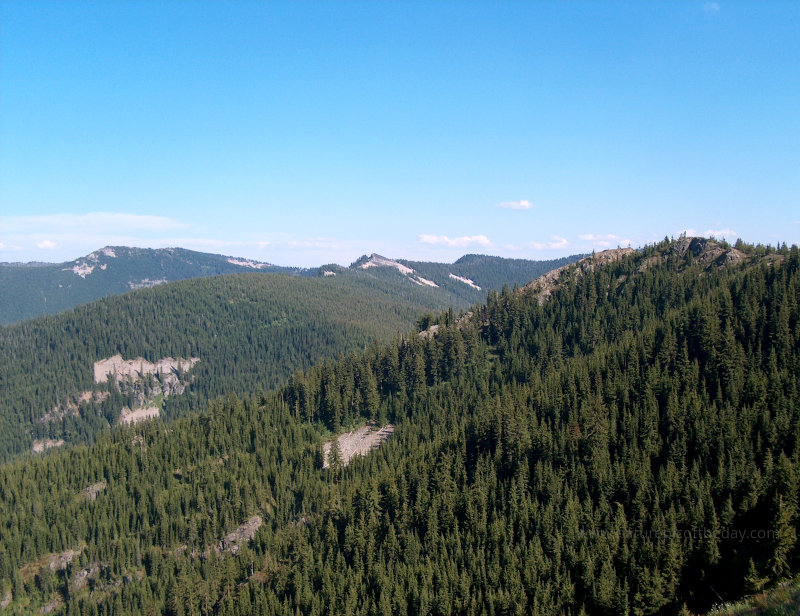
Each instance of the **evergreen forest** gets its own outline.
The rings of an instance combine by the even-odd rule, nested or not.
[[[131,398],[113,386],[99,387],[93,383],[93,363],[118,354],[127,361],[140,357],[152,363],[166,357],[200,360],[190,373],[185,393],[160,400],[161,415],[169,420],[205,407],[209,400],[229,392],[251,392],[260,387],[269,390],[287,379],[294,371],[366,346],[372,340],[385,340],[412,327],[421,312],[468,306],[488,291],[479,291],[448,277],[450,269],[502,287],[504,283],[522,282],[573,261],[577,257],[546,261],[515,260],[469,255],[455,264],[427,264],[442,285],[436,288],[416,284],[391,267],[367,269],[323,267],[313,276],[262,273],[232,274],[179,281],[109,297],[55,315],[40,317],[0,329],[0,461],[30,450],[32,443],[45,438],[70,444],[90,442],[118,421],[122,405],[132,406]],[[95,265],[102,257],[109,266],[99,273],[129,278],[143,273],[142,267],[161,267],[167,274],[188,275],[199,268],[204,273],[223,266],[233,267],[224,257],[174,249],[154,250],[113,248],[113,258],[98,250]],[[81,393],[94,389],[109,396],[79,403]],[[101,285],[95,272],[86,277]],[[19,267],[20,271],[37,271],[43,268]]]
[[[300,336],[342,336],[335,356],[310,353],[288,371],[279,354],[294,352],[296,340],[282,337],[274,358],[253,373],[241,370],[248,357],[227,338],[258,336],[259,327],[288,327],[300,317],[278,304],[245,329],[239,320],[259,279],[242,276],[206,279],[226,297],[177,340],[145,324],[179,319],[198,300],[185,285],[146,290],[136,307],[108,302],[72,312],[65,321],[45,320],[2,333],[4,362],[14,352],[20,375],[2,376],[25,400],[54,399],[54,387],[24,385],[25,373],[52,357],[65,358],[51,373],[82,386],[84,377],[66,358],[107,356],[123,345],[128,356],[197,356],[202,346],[222,355],[214,370],[229,370],[229,386],[198,370],[195,387],[205,387],[209,401],[197,412],[99,431],[81,444],[9,460],[0,469],[0,601],[6,613],[225,615],[477,615],[688,614],[773,587],[800,571],[800,251],[681,237],[634,250],[603,252],[562,270],[542,284],[492,291],[470,310],[417,311],[416,329],[398,327],[413,308],[390,310],[389,340],[366,342],[380,331],[355,325],[368,302],[337,312],[346,329],[314,322]],[[345,464],[335,452],[323,469],[323,443],[360,425],[394,425],[394,436],[370,453]],[[31,416],[4,417],[4,451],[15,452],[14,421],[31,430],[37,419]],[[174,293],[175,311],[152,311],[157,293]],[[90,336],[95,318],[116,325],[102,340]],[[56,334],[66,324],[86,334],[79,338]],[[318,278],[317,299],[336,292]]]

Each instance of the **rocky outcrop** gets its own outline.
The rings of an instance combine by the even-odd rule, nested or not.
[[[79,571],[73,576],[72,583],[72,590],[81,590],[87,587],[90,581],[93,581],[97,577],[101,570],[99,563],[94,563],[88,567]]]
[[[693,261],[708,268],[736,266],[747,260],[747,254],[709,238],[683,236],[671,242],[667,248],[659,254],[652,255],[641,259],[634,273],[639,274],[651,268],[667,262],[672,256],[684,259],[690,254]],[[579,277],[598,268],[637,252],[631,248],[618,248],[597,253],[578,262],[552,271],[540,277],[523,287],[521,291],[535,294],[540,305],[545,304],[558,286],[569,276]],[[628,276],[622,275],[617,280],[617,284],[621,285],[628,281]]]
[[[110,567],[106,563],[94,562],[87,567],[75,573],[72,577],[70,584],[70,590],[77,591],[90,587],[94,591],[98,591],[119,588],[124,584],[129,584],[136,581],[141,581],[145,576],[144,570],[140,569],[136,569],[130,570],[121,577],[115,577]]]
[[[690,253],[694,259],[704,264],[713,264],[719,267],[741,264],[745,259],[745,254],[735,248],[727,247],[712,239],[697,237],[687,237],[683,236],[673,242],[670,248],[670,253],[683,257]]]
[[[473,315],[473,311],[467,311],[456,319],[456,326],[462,331],[470,326]],[[419,332],[419,337],[423,339],[432,338],[437,335],[441,328],[440,324],[433,324],[426,329]]]
[[[51,570],[60,570],[62,571],[66,569],[68,564],[76,557],[80,555],[81,551],[71,549],[56,555],[50,562],[49,566]]]
[[[156,418],[160,415],[159,407],[152,405],[134,409],[133,410],[127,407],[123,407],[119,419],[119,423],[130,425],[147,419]]]
[[[532,293],[538,296],[538,303],[542,305],[547,302],[554,291],[567,275],[579,277],[596,269],[635,253],[633,248],[618,248],[600,252],[580,260],[576,263],[562,267],[547,273],[522,287],[522,292]]]
[[[199,362],[199,358],[179,359],[168,357],[153,363],[140,357],[133,360],[124,360],[120,354],[94,363],[93,368],[94,382],[100,384],[111,380],[121,393],[132,396],[136,403],[133,408],[123,407],[119,419],[120,423],[131,424],[142,420],[160,416],[159,407],[151,403],[159,396],[181,395],[188,384],[185,374]]]
[[[21,570],[22,577],[37,575],[43,567],[47,567],[52,571],[62,571],[66,569],[68,565],[73,559],[81,554],[81,549],[69,549],[61,553],[55,553],[47,555],[34,562],[23,566]]]
[[[143,406],[160,395],[166,396],[179,395],[184,392],[187,382],[183,377],[200,359],[195,358],[185,359],[164,358],[153,364],[142,358],[126,361],[119,354],[110,358],[101,360],[94,364],[94,379],[96,383],[102,383],[111,378],[121,393],[133,395],[139,406]]]
[[[61,446],[65,444],[65,440],[61,439],[56,440],[52,439],[43,439],[39,440],[34,440],[32,447],[32,451],[35,453],[39,453],[43,452],[48,449]]]
[[[472,288],[480,291],[481,287],[475,284],[473,280],[468,278],[456,275],[452,273],[449,273],[449,278],[459,281],[467,285]]]
[[[252,541],[263,522],[262,516],[257,515],[252,517],[246,522],[236,529],[227,535],[212,548],[219,554],[227,552],[235,555],[245,543]]]
[[[164,358],[154,364],[140,357],[133,360],[124,360],[120,354],[94,363],[93,369],[95,383],[104,383],[110,377],[118,384],[127,381],[137,380],[147,375],[157,375],[163,380],[179,381],[178,377],[192,368],[199,360],[198,358],[182,359]]]
[[[79,410],[80,406],[92,403],[102,403],[110,394],[106,391],[85,391],[80,393],[76,399],[70,399],[63,405],[54,407],[39,419],[39,423],[45,423],[58,421],[70,415],[76,417],[80,416]]]
[[[731,248],[712,239],[697,237],[682,237],[672,242],[668,250],[662,254],[653,255],[644,259],[636,269],[636,273],[641,273],[654,266],[668,261],[670,257],[684,258],[690,254],[693,261],[707,267],[731,267],[740,265],[747,260],[747,255],[736,248]]]
[[[106,489],[107,485],[106,481],[101,481],[90,485],[83,489],[80,494],[87,497],[88,499],[92,501],[96,499],[98,494]]]
[[[337,438],[341,460],[344,466],[348,465],[354,456],[359,455],[363,456],[376,449],[394,434],[394,427],[391,423],[379,429],[375,429],[369,426],[363,426],[354,431],[343,434]],[[328,468],[330,464],[330,454],[332,443],[328,442],[323,447],[323,468]]]
[[[133,360],[125,360],[118,354],[109,358],[101,359],[93,364],[93,378],[96,386],[105,386],[109,380],[118,391],[133,398],[133,408],[124,407],[121,411],[119,423],[131,424],[142,420],[159,416],[161,410],[153,402],[160,396],[166,397],[183,394],[189,382],[186,375],[200,360],[194,357],[188,359],[167,357],[153,363],[140,357]],[[80,416],[80,408],[85,405],[103,403],[110,395],[109,391],[88,390],[80,393],[70,395],[65,403],[54,407],[39,419],[40,424],[63,420],[67,416]],[[50,448],[64,444],[63,440],[56,441],[49,439],[34,442],[33,451],[38,453]]]
[[[425,339],[434,337],[440,329],[440,324],[434,324],[430,326],[425,330],[419,332],[419,337]]]
[[[145,288],[149,288],[155,286],[168,283],[168,279],[153,279],[145,278],[138,281],[128,281],[127,284],[128,287],[133,290]]]
[[[436,283],[419,275],[415,270],[398,262],[373,253],[369,259],[357,266],[361,269],[368,269],[374,267],[387,267],[396,269],[414,283],[420,286],[439,287]]]

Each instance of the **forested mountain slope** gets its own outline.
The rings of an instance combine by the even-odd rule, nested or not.
[[[484,302],[488,290],[500,290],[507,284],[512,287],[516,284],[522,285],[550,271],[572,263],[587,255],[578,255],[547,261],[531,261],[523,259],[510,259],[484,255],[468,254],[455,261],[453,264],[428,262],[401,261],[401,263],[413,268],[422,275],[435,281],[444,288],[460,289],[464,286],[474,285],[485,292],[477,298]]]
[[[84,257],[65,263],[14,264],[0,263],[0,325],[14,323],[44,314],[54,314],[103,297],[178,280],[223,274],[253,271],[276,273],[301,273],[300,268],[285,268],[255,261],[193,251],[180,248],[151,249],[113,246],[107,246]]]
[[[512,259],[482,255],[467,254],[453,263],[420,262],[414,261],[388,259],[380,255],[363,256],[350,266],[350,272],[366,273],[388,279],[403,278],[416,286],[432,288],[449,298],[449,304],[457,308],[484,301],[489,290],[500,290],[506,285],[511,287],[524,284],[548,272],[574,262],[586,255],[577,255],[546,261],[535,261],[520,259]]]
[[[138,614],[677,614],[684,606],[695,612],[768,586],[798,570],[798,493],[800,482],[800,252],[680,238],[636,251],[601,253],[522,291],[495,293],[464,317],[448,310],[423,336],[417,332],[299,373],[277,391],[250,395],[245,389],[211,405],[208,411],[164,426],[159,420],[119,429],[93,445],[6,464],[0,468],[0,573],[7,612]],[[369,420],[393,422],[395,435],[369,456],[322,470],[320,450],[331,433]]]
[[[0,325],[12,324],[41,315],[57,313],[100,298],[174,281],[232,273],[260,272],[304,276],[345,275],[369,280],[377,278],[380,285],[389,282],[406,295],[414,296],[413,280],[381,267],[367,270],[357,266],[345,268],[336,265],[317,268],[294,268],[277,266],[248,259],[192,251],[180,248],[151,249],[113,246],[108,246],[73,261],[58,264],[40,263],[0,263]],[[453,264],[421,263],[413,264],[436,279],[431,288],[438,290],[440,306],[461,306],[474,303],[484,298],[488,289],[499,289],[506,285],[522,284],[552,269],[576,260],[578,255],[550,261],[535,261],[475,255],[467,255]],[[478,286],[464,282],[471,277],[479,281]]]
[[[91,441],[97,432],[119,420],[122,407],[128,408],[122,421],[160,414],[172,419],[228,391],[252,391],[257,385],[269,389],[298,369],[364,346],[370,339],[388,339],[392,334],[409,329],[422,312],[450,307],[467,307],[486,295],[489,289],[474,289],[458,281],[451,287],[419,283],[390,266],[366,268],[329,266],[298,276],[254,274],[160,285],[114,297],[61,314],[0,328],[0,460],[28,449],[42,450],[50,446]],[[101,274],[141,272],[141,266],[160,261],[184,276],[197,271],[178,267],[188,261],[208,273],[224,267],[251,268],[260,265],[231,258],[173,249],[156,250],[105,248],[86,259],[93,271],[81,270],[87,279]],[[184,375],[176,368],[112,386],[96,380],[94,364],[119,355],[117,362],[172,360],[171,366],[193,365]],[[535,262],[490,258],[493,280],[500,285],[519,283],[523,271],[545,272],[577,257]]]
[[[0,459],[31,448],[32,442],[90,442],[98,432],[117,422],[122,407],[145,406],[138,391],[145,383],[121,391],[103,379],[95,383],[94,363],[118,355],[125,361],[141,358],[152,363],[168,358],[197,361],[185,375],[176,373],[186,390],[159,401],[161,414],[170,420],[192,409],[200,410],[214,397],[230,391],[252,391],[259,386],[269,390],[295,371],[322,359],[363,348],[371,339],[385,339],[412,326],[421,312],[445,307],[438,295],[422,288],[411,293],[401,281],[388,285],[371,277],[303,278],[276,275],[242,274],[182,281],[104,299],[58,315],[43,317],[0,329]]]

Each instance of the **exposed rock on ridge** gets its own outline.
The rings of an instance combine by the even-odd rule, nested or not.
[[[631,248],[618,248],[600,252],[581,260],[574,264],[565,266],[552,271],[538,278],[522,287],[523,292],[538,294],[538,301],[540,305],[546,303],[554,291],[565,276],[570,274],[579,277],[609,263],[619,260],[627,255],[634,254],[635,250]]]
[[[438,288],[439,285],[432,281],[421,276],[413,269],[400,263],[377,254],[373,253],[367,261],[357,266],[361,269],[366,269],[374,267],[388,267],[397,269],[400,273],[404,275],[417,285],[434,287]]]
[[[182,359],[175,359],[168,357],[160,360],[154,364],[140,357],[133,360],[125,360],[119,354],[95,362],[93,367],[95,383],[104,383],[110,375],[118,384],[124,380],[134,380],[149,374],[159,375],[162,379],[172,377],[176,380],[178,375],[191,369],[199,360],[198,358]]]
[[[695,262],[708,268],[719,267],[738,266],[748,259],[747,255],[735,248],[728,247],[712,239],[697,237],[683,237],[673,240],[663,252],[641,259],[634,273],[641,273],[654,266],[666,262],[672,257],[684,258],[689,254]],[[570,276],[579,277],[586,273],[637,252],[631,248],[618,248],[597,253],[578,262],[552,271],[523,286],[522,291],[538,295],[537,299],[540,305],[546,303],[552,294],[562,282]],[[628,276],[621,276],[617,283],[625,283]]]

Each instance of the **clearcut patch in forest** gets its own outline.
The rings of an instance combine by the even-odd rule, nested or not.
[[[357,455],[366,455],[373,450],[378,448],[385,441],[393,435],[394,427],[391,423],[379,428],[366,424],[353,431],[341,435],[337,438],[342,465],[347,466],[353,457]],[[332,446],[332,441],[324,444],[323,449],[323,468],[330,468],[330,453]]]

